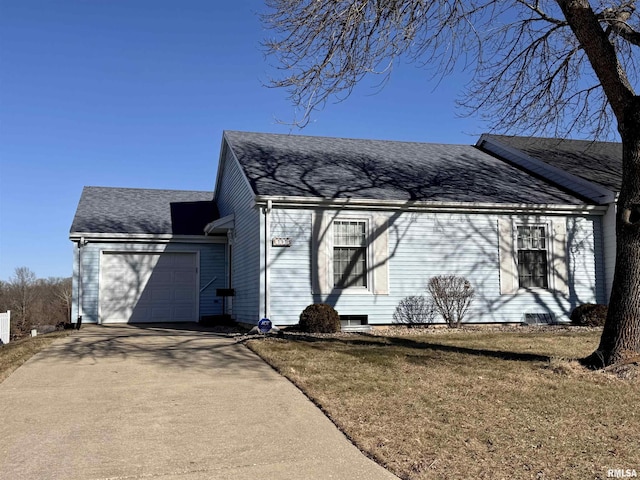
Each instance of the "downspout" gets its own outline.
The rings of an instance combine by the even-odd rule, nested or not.
[[[82,323],[83,311],[83,285],[82,262],[82,247],[87,243],[82,236],[78,242],[78,287],[78,311],[76,323],[76,329],[80,329]]]
[[[272,207],[272,200],[267,200],[267,205],[262,209],[265,216],[264,249],[265,259],[264,282],[264,318],[270,318],[270,274],[269,270],[270,256],[270,246],[271,248],[270,235],[271,227],[270,214]]]

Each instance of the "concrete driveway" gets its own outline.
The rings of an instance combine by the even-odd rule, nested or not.
[[[305,396],[246,348],[228,337],[208,331],[191,330],[187,327],[113,327],[86,326],[35,356],[0,385],[0,478],[16,480],[73,479],[297,479],[387,479],[397,478],[361,454]]]

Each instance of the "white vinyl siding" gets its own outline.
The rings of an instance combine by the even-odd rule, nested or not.
[[[311,303],[329,303],[343,316],[367,315],[370,325],[392,323],[393,312],[401,299],[410,295],[424,294],[428,279],[434,275],[454,274],[466,276],[476,291],[476,297],[469,313],[469,322],[521,322],[525,313],[551,312],[556,319],[566,319],[573,308],[581,303],[602,301],[603,270],[598,252],[600,225],[600,217],[579,216],[563,218],[539,216],[534,219],[540,224],[549,225],[558,236],[565,232],[564,250],[550,252],[549,269],[560,270],[561,263],[567,273],[562,275],[567,282],[566,295],[554,289],[523,289],[512,295],[502,295],[501,253],[503,245],[499,240],[498,225],[504,221],[509,227],[512,248],[515,242],[512,223],[520,217],[491,214],[470,214],[399,212],[386,214],[354,211],[349,213],[330,211],[313,212],[301,209],[273,209],[272,214],[272,236],[291,238],[291,247],[271,248],[270,264],[271,320],[277,325],[296,324],[302,310]],[[383,258],[384,269],[375,269],[375,262],[369,268],[374,269],[372,290],[358,294],[350,294],[340,289],[333,289],[325,282],[325,290],[318,290],[317,263],[324,264],[324,271],[328,276],[330,255],[319,246],[331,228],[334,219],[344,218],[361,219],[371,216],[370,230],[384,233],[384,254],[374,258]],[[377,284],[384,287],[383,294],[376,294]]]
[[[256,324],[260,318],[262,293],[261,268],[262,257],[261,253],[263,246],[261,240],[262,231],[261,214],[254,204],[254,195],[237,161],[229,149],[225,148],[225,155],[220,173],[220,181],[215,197],[221,217],[234,214],[235,225],[230,240],[232,244],[232,286],[235,290],[235,296],[230,299],[232,303],[231,313],[235,320],[243,323]]]
[[[605,303],[608,303],[611,291],[614,276],[616,253],[616,214],[617,208],[615,203],[611,203],[603,220],[603,253],[605,273]]]

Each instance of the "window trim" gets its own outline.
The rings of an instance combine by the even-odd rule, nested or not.
[[[567,276],[569,263],[567,240],[567,217],[514,217],[510,216],[498,218],[498,222],[499,280],[500,295],[532,292],[537,292],[547,294],[557,294],[565,296],[569,294],[569,289]],[[547,287],[520,287],[517,257],[517,226],[546,226],[547,254]]]
[[[312,253],[311,257],[312,279],[312,294],[321,296],[320,300],[324,301],[327,295],[389,295],[389,215],[382,213],[355,212],[344,214],[336,211],[318,210],[312,216]],[[366,237],[367,287],[357,287],[337,288],[333,286],[333,224],[335,220],[342,221],[361,221],[366,222]]]

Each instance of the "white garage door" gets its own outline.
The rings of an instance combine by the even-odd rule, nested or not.
[[[102,323],[125,323],[197,321],[197,255],[193,253],[168,253],[103,253],[101,263],[100,302],[100,315]]]

